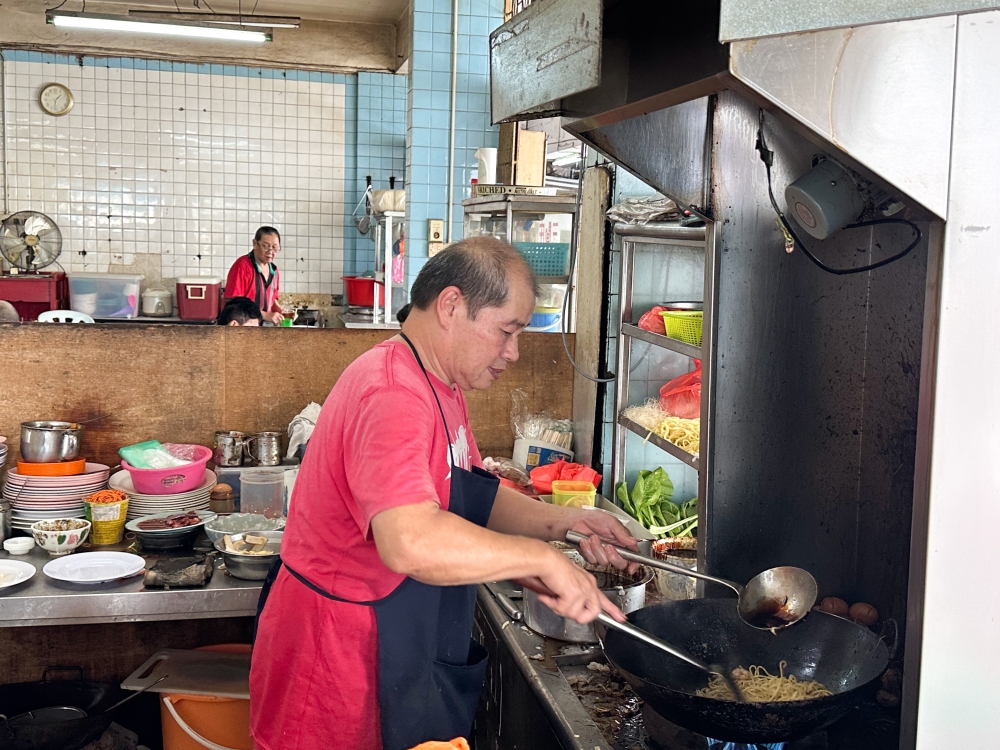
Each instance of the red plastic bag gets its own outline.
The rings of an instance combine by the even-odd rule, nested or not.
[[[637,326],[641,329],[660,334],[665,336],[665,321],[659,313],[667,309],[661,306],[655,306],[641,316]]]
[[[689,419],[699,418],[701,411],[700,407],[701,385],[701,360],[695,360],[696,366],[695,370],[672,380],[660,388],[660,407],[671,416]]]
[[[561,460],[554,463],[537,467],[531,470],[530,475],[534,489],[538,494],[543,495],[552,494],[552,482],[558,480],[566,480],[587,481],[599,489],[602,476],[589,467],[582,465]]]

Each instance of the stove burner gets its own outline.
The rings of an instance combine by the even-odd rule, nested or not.
[[[729,742],[706,738],[709,750],[783,750],[786,746],[786,742],[754,744],[748,744]]]

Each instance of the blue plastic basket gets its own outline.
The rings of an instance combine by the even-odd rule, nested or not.
[[[568,272],[570,243],[545,243],[513,242],[513,246],[525,257],[535,274],[539,276],[565,276]]]

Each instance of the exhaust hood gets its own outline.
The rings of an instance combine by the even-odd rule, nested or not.
[[[710,97],[730,88],[771,111],[783,111],[818,147],[835,149],[941,218],[946,218],[956,32],[956,17],[952,15],[798,33],[720,44],[720,12],[728,0],[711,0],[695,5],[645,0],[546,0],[533,4],[491,34],[491,98],[494,123],[560,115],[563,127],[681,204],[703,214],[707,209],[707,154],[710,149]],[[700,123],[699,137],[693,136],[692,123]]]

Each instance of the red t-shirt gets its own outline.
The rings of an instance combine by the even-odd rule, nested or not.
[[[405,342],[387,341],[361,356],[346,369],[323,406],[296,482],[282,544],[282,559],[293,569],[324,590],[346,600],[366,602],[384,598],[404,579],[383,565],[369,530],[372,517],[385,509],[434,499],[447,510],[450,490],[449,442],[459,467],[483,465],[469,426],[467,406],[463,394],[430,375],[452,434],[447,436],[429,385]],[[308,589],[283,569],[273,586],[258,628],[251,673],[251,733],[259,750],[377,750],[380,746],[376,624],[372,607],[329,600]]]
[[[273,280],[265,289],[263,279],[258,280],[257,270],[248,255],[243,255],[233,264],[228,273],[224,294],[226,299],[241,296],[246,297],[258,303],[262,312],[270,312],[279,295],[280,275],[276,266],[272,265]]]

